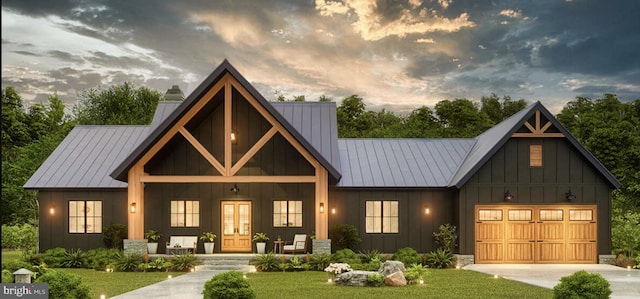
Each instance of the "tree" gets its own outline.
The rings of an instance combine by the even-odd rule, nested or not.
[[[501,122],[519,111],[523,109],[527,106],[527,102],[523,99],[516,101],[511,100],[510,96],[504,96],[501,104],[499,97],[493,93],[491,96],[487,97],[483,96],[481,99],[481,113],[486,114],[488,118],[492,121],[493,125],[497,124]]]
[[[472,101],[465,99],[456,99],[452,101],[445,100],[438,103],[435,106],[436,113],[440,122],[444,128],[442,137],[470,138],[478,135],[488,129],[492,126],[491,121],[487,115],[480,112],[477,106]]]
[[[97,89],[90,89],[82,92],[80,102],[74,108],[74,113],[79,124],[86,125],[145,125],[150,124],[155,110],[158,103],[162,98],[161,93],[142,87],[136,89],[132,83],[126,82],[122,84],[113,86],[105,90]]]
[[[623,212],[630,211],[640,212],[640,108],[640,99],[627,103],[622,103],[614,94],[605,94],[603,98],[594,101],[588,98],[578,97],[573,101],[567,103],[557,118],[587,149],[611,171],[622,184],[621,188],[613,196],[613,206]]]
[[[360,117],[365,111],[365,105],[362,98],[355,94],[342,100],[341,105],[337,107],[338,134],[340,138],[361,137],[361,132],[368,130],[369,128]]]
[[[2,219],[2,224],[19,223],[30,223],[35,221],[37,216],[37,195],[35,191],[26,190],[22,187],[44,161],[73,127],[74,122],[64,117],[64,105],[56,94],[49,97],[47,105],[40,103],[31,106],[28,113],[24,112],[22,100],[16,92],[10,87],[3,91],[3,117],[6,112],[9,118],[3,118],[3,137],[12,135],[16,136],[17,131],[24,130],[20,135],[20,142],[15,142],[19,138],[7,137],[10,141],[6,143],[3,141],[2,180],[2,204],[3,208]],[[5,157],[5,151],[12,154]],[[5,98],[7,103],[5,112]]]
[[[412,111],[405,120],[407,133],[405,137],[412,138],[420,138],[439,137],[442,131],[442,127],[434,114],[433,110],[426,106],[423,106]]]

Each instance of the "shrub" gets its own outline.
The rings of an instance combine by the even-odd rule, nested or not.
[[[394,260],[403,262],[405,265],[409,265],[418,263],[421,264],[422,262],[422,258],[418,253],[417,251],[410,247],[405,247],[400,249],[393,255],[392,259]]]
[[[99,248],[97,249],[92,249],[87,251],[85,255],[85,263],[86,267],[97,270],[105,270],[108,265],[116,264],[118,260],[122,257],[122,253],[119,249],[111,248]]]
[[[361,241],[357,228],[355,226],[348,224],[338,224],[331,227],[329,231],[329,238],[331,239],[331,243],[332,249],[339,250],[348,248],[349,249],[354,249]]]
[[[369,285],[374,286],[382,286],[384,282],[384,277],[382,274],[376,273],[372,273],[374,274],[369,274],[367,277],[367,281]]]
[[[425,254],[425,263],[429,268],[444,269],[449,268],[453,266],[455,261],[455,258],[452,253],[447,250],[444,250],[439,248],[434,251]]]
[[[49,297],[52,298],[72,298],[79,299],[90,298],[89,295],[90,290],[88,285],[84,284],[79,276],[71,273],[67,273],[59,271],[49,271],[36,280],[37,283],[48,283]]]
[[[1,282],[4,283],[13,283],[14,281],[14,277],[11,271],[7,270],[8,269],[3,269],[2,272]]]
[[[407,281],[407,283],[415,283],[420,279],[424,279],[427,274],[428,274],[428,270],[420,264],[412,264],[411,266],[407,267],[407,268],[404,273],[405,278]]]
[[[78,249],[72,249],[71,251],[65,252],[64,260],[59,264],[63,268],[82,268],[86,265],[84,264],[85,258],[85,254],[82,250]]]
[[[242,272],[236,271],[229,271],[214,276],[204,284],[203,295],[203,299],[211,299],[215,298],[224,299],[248,299],[256,297],[254,292],[250,287],[249,283],[243,278]]]
[[[184,254],[182,255],[175,255],[172,260],[173,265],[172,269],[178,271],[189,271],[193,268],[198,264],[196,257],[192,254]]]
[[[259,271],[265,272],[274,271],[277,269],[280,262],[273,251],[268,253],[262,254],[258,254],[254,260],[253,259],[252,263],[256,268]]]
[[[630,257],[626,256],[627,255],[620,253],[622,254],[618,254],[615,259],[615,265],[620,267],[627,268],[628,266],[632,266],[632,268],[635,264],[635,260]]]
[[[457,237],[456,232],[456,226],[449,224],[444,224],[439,226],[439,231],[433,233],[434,240],[437,247],[438,248],[449,251],[449,252],[453,253],[456,246]]]
[[[112,224],[104,229],[103,236],[103,240],[105,247],[109,248],[113,248],[123,250],[123,240],[128,238],[128,229],[126,225],[122,224]]]
[[[63,248],[58,247],[56,248],[49,249],[44,252],[41,257],[42,260],[48,267],[53,268],[59,268],[61,267],[61,263],[65,260],[67,251]]]
[[[21,225],[2,225],[2,248],[16,249],[23,250],[35,250],[37,243],[37,228],[34,226],[26,223]]]
[[[576,298],[586,299],[595,298],[609,298],[611,291],[609,282],[597,273],[589,273],[583,270],[582,270],[561,278],[560,283],[553,288],[553,299]]]
[[[8,271],[13,275],[12,273],[22,268],[29,269],[32,273],[33,271],[32,278],[35,278],[34,279],[39,277],[43,275],[47,270],[46,266],[34,265],[30,264],[24,261],[11,261],[13,262],[3,263],[2,265],[2,269]]]
[[[166,271],[171,268],[173,267],[173,263],[165,260],[163,257],[159,257],[147,263],[143,263],[138,266],[138,270],[139,269],[145,272],[155,272]]]
[[[330,255],[326,253],[318,254],[314,253],[314,255],[313,253],[309,262],[310,268],[313,270],[319,271],[323,271],[331,262],[331,257]]]
[[[30,249],[28,250],[23,250],[21,253],[21,259],[26,262],[32,265],[39,265],[42,263],[41,254],[38,254],[35,249]]]
[[[624,213],[621,211],[614,211],[612,221],[612,243],[614,250],[612,251],[616,254],[623,253],[629,257],[635,256],[636,253],[640,252],[640,212],[635,213],[631,212]]]
[[[355,252],[354,253],[351,249],[345,248],[347,249],[342,249],[337,251],[332,257],[332,261],[339,263],[356,264],[360,264],[360,259]]]
[[[639,269],[640,269],[640,254],[636,256],[635,261],[636,265],[632,268]]]
[[[118,271],[129,272],[131,272],[137,270],[139,264],[142,263],[142,256],[138,254],[132,253],[133,254],[128,254],[121,256],[119,260],[115,263],[115,265]]]
[[[375,259],[378,259],[376,260],[381,261],[381,252],[377,250],[373,249],[374,250],[370,250],[360,251],[359,253],[361,260],[363,263],[367,263]]]
[[[303,260],[296,256],[294,256],[289,260],[289,264],[290,268],[294,271],[304,271],[309,270],[309,265],[305,264]]]
[[[336,275],[347,272],[353,271],[349,264],[343,263],[331,263],[328,267],[324,269],[324,271]]]

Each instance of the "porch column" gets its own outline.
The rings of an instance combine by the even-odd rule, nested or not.
[[[136,164],[129,170],[128,177],[128,202],[127,206],[128,222],[128,239],[133,240],[144,240],[144,185],[140,179],[143,174],[143,166]]]
[[[328,173],[326,169],[318,165],[316,168],[315,197],[315,215],[316,213],[315,222],[315,231],[316,239],[321,240],[328,240],[328,215],[329,211],[328,192]],[[320,211],[320,206],[324,206],[324,211]]]

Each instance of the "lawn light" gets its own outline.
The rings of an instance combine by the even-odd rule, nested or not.
[[[168,279],[171,279],[172,277],[172,275],[168,275]]]
[[[495,280],[496,279],[500,277],[498,275],[494,275]]]
[[[422,284],[420,285],[424,284],[424,280],[422,279],[420,279],[419,282],[419,284]]]

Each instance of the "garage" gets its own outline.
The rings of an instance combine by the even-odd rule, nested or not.
[[[475,263],[597,263],[597,207],[593,205],[574,205],[570,206],[550,205],[511,205],[507,206],[489,205],[476,205],[475,210]]]

